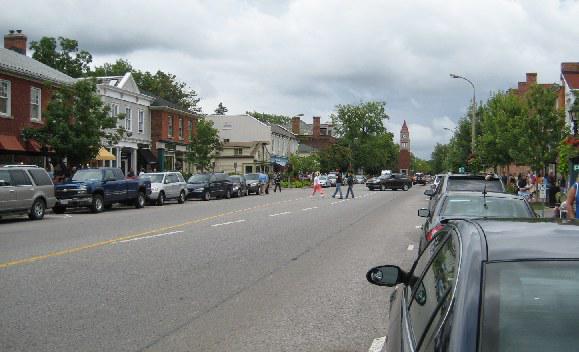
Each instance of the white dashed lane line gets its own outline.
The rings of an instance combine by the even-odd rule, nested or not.
[[[222,223],[214,224],[210,226],[215,227],[216,227],[228,225],[238,223],[244,222],[247,220],[242,219],[241,220],[233,221]]]
[[[381,352],[383,349],[384,344],[386,339],[386,337],[381,337],[373,340],[373,342],[368,351],[369,352]]]
[[[283,215],[291,214],[290,210],[285,212],[273,214],[268,215],[271,217],[273,217]]]
[[[146,239],[148,239],[160,237],[167,236],[180,233],[182,233],[185,231],[174,231],[170,232],[154,235],[142,237],[135,238],[121,241],[118,243],[123,243],[141,240]]]
[[[319,208],[316,206],[313,207],[303,208],[302,211],[307,211]]]
[[[414,246],[415,245],[411,244],[409,246],[408,244],[407,250],[410,251],[414,250]]]

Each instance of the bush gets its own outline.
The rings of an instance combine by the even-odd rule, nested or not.
[[[288,186],[288,181],[282,181],[281,184],[282,188],[298,188],[309,187],[310,185],[310,181],[305,180],[303,181],[299,180],[295,179],[297,180],[292,180],[290,184]]]

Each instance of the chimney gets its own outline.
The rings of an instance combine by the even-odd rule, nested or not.
[[[575,73],[579,72],[579,62],[567,62],[565,63],[561,63],[561,72],[575,72]]]
[[[531,84],[536,84],[537,82],[537,73],[526,73],[526,83]]]
[[[7,49],[12,50],[23,55],[26,55],[27,49],[27,37],[22,32],[22,30],[10,30],[9,33],[4,36],[4,47]]]
[[[300,133],[300,126],[301,120],[299,116],[296,116],[292,117],[292,133],[296,134],[294,135],[299,135]]]
[[[318,116],[314,116],[313,119],[313,129],[312,133],[314,137],[319,137],[320,135],[320,117]]]

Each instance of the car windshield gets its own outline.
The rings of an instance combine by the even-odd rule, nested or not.
[[[330,175],[327,177],[333,179],[336,178],[338,177],[335,175]]]
[[[190,183],[201,183],[208,182],[209,180],[209,175],[205,174],[200,174],[196,175],[193,175],[189,178],[187,182]]]
[[[240,177],[238,176],[230,176],[229,179],[233,182],[240,182]]]
[[[462,195],[448,196],[441,212],[441,216],[446,217],[481,217],[504,218],[527,218],[533,216],[524,200],[516,198],[483,197],[482,194],[474,194],[472,195]]]
[[[319,180],[326,180],[329,178],[325,176],[321,176],[320,175]]]
[[[246,174],[245,176],[246,180],[259,180],[259,174],[253,173],[251,174]]]
[[[575,351],[579,345],[579,335],[576,330],[579,325],[579,301],[576,296],[579,291],[579,261],[517,261],[513,262],[490,263],[485,266],[484,298],[482,308],[483,318],[480,340],[483,352],[522,351],[540,352]]]
[[[102,174],[101,170],[88,169],[86,170],[80,170],[75,173],[72,178],[72,181],[82,182],[86,181],[97,180],[101,180],[102,178]]]
[[[162,183],[163,181],[163,174],[154,174],[150,173],[152,174],[144,174],[140,177],[144,178],[149,179],[151,183]]]
[[[475,191],[482,192],[485,188],[486,184],[486,192],[504,192],[504,189],[499,179],[492,179],[489,181],[485,181],[484,178],[449,178],[447,185],[447,191]]]

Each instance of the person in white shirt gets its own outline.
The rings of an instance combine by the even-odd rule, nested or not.
[[[319,192],[322,198],[324,195],[323,188],[321,187],[319,179],[320,175],[320,173],[318,172],[316,172],[314,179],[313,189],[313,193],[311,195],[312,198],[314,196],[316,192]]]

